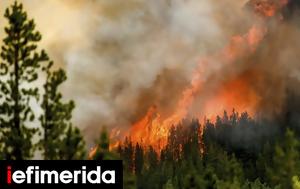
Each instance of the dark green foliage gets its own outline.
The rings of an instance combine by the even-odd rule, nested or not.
[[[125,165],[126,165],[125,169],[130,172],[134,172],[134,147],[130,139],[126,138],[124,143],[124,147],[121,147],[121,152],[120,154],[123,160]]]
[[[264,129],[269,129],[271,126],[264,127],[265,121],[258,122],[250,118],[247,113],[239,114],[234,111],[229,116],[225,111],[223,117],[217,117],[215,124],[206,119],[203,136],[201,133],[201,126],[197,120],[190,121],[184,120],[178,125],[170,128],[167,145],[163,149],[159,150],[152,147],[139,144],[133,145],[129,138],[125,140],[124,144],[119,147],[119,152],[125,163],[125,169],[129,172],[136,175],[137,189],[237,189],[290,189],[299,185],[298,176],[300,175],[299,138],[290,130],[286,130],[286,132],[269,134]],[[251,137],[247,136],[242,131],[250,133]],[[255,140],[251,144],[247,144],[251,139]],[[245,130],[240,130],[239,126]]]
[[[60,69],[56,71],[51,70],[52,64],[44,50],[38,50],[37,44],[41,39],[41,34],[35,30],[35,25],[33,20],[28,20],[27,15],[23,8],[22,4],[15,2],[10,8],[6,9],[4,17],[8,20],[8,27],[5,27],[6,36],[3,41],[3,45],[1,49],[0,76],[0,158],[17,160],[20,159],[29,159],[33,157],[34,153],[38,146],[41,148],[45,159],[81,159],[85,157],[84,149],[85,145],[79,129],[73,128],[71,122],[72,112],[75,106],[74,101],[62,102],[62,95],[59,91],[58,88],[67,78],[64,70]],[[38,123],[35,114],[32,109],[32,104],[41,106],[43,113],[40,117],[41,127],[33,128],[34,123]],[[41,90],[36,82],[38,80],[43,81],[39,76],[46,73],[46,79],[42,96],[42,100],[40,100]],[[40,143],[36,144],[32,142],[34,137],[38,138],[38,131],[43,134]]]
[[[0,83],[1,91],[0,95],[1,101],[0,105],[1,145],[2,158],[7,159],[28,159],[32,157],[35,148],[31,140],[37,129],[28,127],[28,122],[31,122],[35,120],[35,116],[30,105],[30,102],[38,100],[39,95],[38,88],[33,86],[32,83],[37,80],[39,69],[43,63],[49,59],[47,55],[43,50],[38,52],[36,43],[41,40],[41,36],[39,32],[35,31],[35,25],[33,20],[28,20],[27,15],[21,4],[15,2],[10,8],[6,9],[4,17],[8,20],[9,26],[5,28],[6,36],[3,41],[4,44],[1,49],[1,57],[0,74],[1,78]]]
[[[134,158],[135,162],[134,160],[135,173],[138,175],[140,175],[143,170],[144,162],[144,154],[142,146],[141,146],[138,144],[136,144],[135,149],[135,153],[134,157],[136,158]]]
[[[92,155],[91,159],[98,160],[109,160],[120,159],[120,157],[114,152],[110,151],[109,146],[110,145],[109,136],[104,126],[100,134],[99,140],[97,142],[96,150],[94,154]]]
[[[267,180],[273,185],[271,186],[279,185],[285,188],[292,188],[292,180],[294,176],[300,176],[300,155],[299,153],[300,141],[296,139],[294,134],[291,130],[287,130],[284,137],[279,142],[275,144],[273,156],[271,157],[271,161],[266,161],[265,163]]]
[[[60,160],[79,160],[84,159],[86,158],[86,154],[85,143],[80,130],[78,128],[70,126],[63,132],[66,132],[62,135],[64,135],[61,145],[58,145],[56,148],[59,153],[57,159]]]
[[[41,142],[44,158],[52,160],[59,159],[63,159],[67,160],[74,159],[80,159],[84,158],[85,154],[84,148],[85,144],[79,130],[77,128],[73,128],[72,124],[70,121],[72,116],[72,112],[75,106],[74,101],[65,102],[65,104],[62,100],[62,94],[58,91],[58,87],[67,79],[65,72],[61,69],[54,71],[50,70],[52,64],[51,62],[48,66],[43,68],[47,75],[46,82],[44,86],[44,93],[42,101],[42,105],[43,113],[40,118],[41,124],[43,128],[43,136]]]
[[[109,136],[107,132],[105,127],[104,127],[101,132],[99,142],[99,147],[104,151],[108,151],[109,149],[110,142],[109,140]]]
[[[148,162],[148,166],[150,170],[155,169],[158,165],[159,161],[158,163],[159,159],[158,161],[158,156],[153,147],[151,146],[150,146],[148,151],[147,152],[146,159],[147,157]]]

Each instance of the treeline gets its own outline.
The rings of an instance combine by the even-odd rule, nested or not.
[[[119,147],[115,152],[109,152],[108,147],[103,151],[100,146],[98,153],[102,154],[100,159],[104,157],[104,154],[109,157],[118,157],[122,159],[124,163],[125,172],[124,183],[125,189],[131,188],[146,189],[261,189],[275,188],[280,189],[300,188],[300,184],[298,176],[300,176],[300,137],[288,127],[280,128],[266,121],[255,121],[246,113],[239,114],[234,111],[228,115],[225,111],[223,116],[219,116],[214,123],[206,120],[203,126],[203,134],[198,120],[183,120],[181,124],[173,127],[169,132],[168,141],[166,147],[160,150],[144,144],[134,143],[128,138]],[[108,140],[99,140],[108,143]]]
[[[64,101],[59,90],[60,85],[67,79],[64,69],[55,69],[52,62],[45,51],[38,48],[37,44],[41,39],[41,34],[35,30],[35,25],[34,21],[29,19],[21,4],[16,2],[6,10],[4,16],[7,21],[8,25],[5,29],[5,37],[2,44],[0,57],[0,159],[16,160],[33,158],[38,150],[44,159],[81,159],[85,157],[85,145],[79,129],[73,126],[71,122],[72,112],[75,106],[73,101]]]

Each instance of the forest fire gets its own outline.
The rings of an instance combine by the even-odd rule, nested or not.
[[[212,76],[207,74],[208,65],[218,62],[220,65],[213,69],[213,74],[222,74],[224,67],[230,67],[237,61],[242,60],[253,54],[266,34],[268,29],[266,23],[269,17],[274,17],[282,7],[288,3],[288,0],[272,1],[251,0],[248,4],[260,19],[261,23],[253,25],[246,34],[233,36],[228,45],[219,52],[212,56],[203,58],[198,62],[198,67],[194,72],[189,86],[182,92],[182,96],[170,116],[162,118],[158,108],[155,105],[151,106],[143,117],[135,123],[125,135],[134,143],[140,143],[154,146],[155,149],[162,149],[166,144],[170,128],[177,125],[191,114],[199,120],[207,119],[214,121],[217,115],[221,115],[225,111],[232,111],[233,108],[238,112],[246,112],[253,117],[257,110],[260,99],[259,95],[253,89],[250,82],[251,78],[259,79],[259,72],[248,70],[236,76],[230,76],[216,86],[214,92],[202,102],[201,112],[191,113],[191,109],[196,98],[201,98],[202,90],[211,84],[210,80]],[[114,138],[115,134],[110,137]]]
[[[254,73],[244,73],[244,74],[226,83],[216,91],[216,94],[206,101],[203,108],[205,113],[205,117],[210,120],[215,121],[216,115],[221,115],[225,109],[228,113],[231,109],[233,104],[236,112],[242,112],[246,111],[251,116],[255,116],[255,114],[260,98],[256,93],[249,82],[249,77],[254,77],[260,74]]]
[[[300,40],[300,0],[232,0],[218,1],[196,0],[174,0],[150,1],[146,0],[84,1],[72,0],[68,1],[46,0],[38,4],[33,0],[17,1],[1,0],[0,10],[3,14],[0,35],[2,39],[0,57],[0,159],[11,161],[42,159],[48,163],[57,160],[71,161],[76,160],[94,160],[85,162],[106,162],[104,168],[115,171],[116,178],[113,182],[117,188],[158,189],[188,189],[197,188],[222,189],[287,188],[300,189]],[[42,28],[40,33],[36,27]]]
[[[212,61],[220,61],[228,66],[237,59],[245,56],[254,51],[261,40],[262,40],[266,30],[262,27],[253,26],[246,35],[233,37],[230,43],[222,52],[211,59],[208,58],[200,62],[198,69],[194,74],[189,87],[182,92],[182,97],[178,103],[174,113],[170,116],[162,120],[158,111],[154,106],[150,108],[144,117],[133,125],[129,134],[130,137],[133,142],[139,142],[152,145],[159,148],[165,146],[168,135],[168,132],[171,127],[179,124],[181,120],[187,117],[190,108],[193,103],[196,96],[201,96],[201,91],[204,85],[205,86],[207,81],[203,76],[205,72],[205,64],[208,64]],[[243,75],[235,79],[225,82],[216,93],[209,98],[204,104],[203,110],[201,114],[198,118],[200,121],[204,116],[210,119],[214,120],[215,116],[220,115],[225,110],[230,111],[233,107],[237,109],[237,111],[246,111],[253,115],[255,111],[255,106],[259,98],[247,83],[248,75]],[[245,98],[239,98],[240,94],[246,94]]]

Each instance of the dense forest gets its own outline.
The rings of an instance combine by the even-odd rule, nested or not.
[[[116,151],[109,152],[109,138],[104,130],[100,138],[98,152],[93,159],[114,159],[121,158],[124,163],[124,184],[125,188],[156,189],[199,189],[203,188],[230,189],[264,189],[271,188],[284,189],[291,188],[298,189],[300,186],[300,182],[298,177],[300,173],[300,135],[295,130],[290,127],[279,127],[268,121],[256,121],[250,118],[247,113],[238,114],[234,111],[228,115],[225,111],[223,116],[218,117],[214,124],[207,120],[205,121],[203,134],[201,134],[201,126],[198,120],[189,121],[184,119],[181,124],[173,127],[169,132],[168,141],[166,147],[158,151],[154,147],[131,142],[129,137],[120,145]]]

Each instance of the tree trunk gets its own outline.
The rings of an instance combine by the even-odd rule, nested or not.
[[[48,77],[47,79],[45,89],[45,111],[44,122],[45,126],[44,131],[44,159],[46,160],[51,158],[49,158],[48,141],[49,140],[48,137],[49,134],[48,133],[49,128],[48,121],[49,114],[48,109],[49,111],[48,102]]]
[[[19,60],[18,62],[19,56],[19,41],[15,47],[14,67],[15,85],[13,91],[13,99],[15,104],[14,105],[14,125],[16,132],[16,134],[19,136],[17,137],[22,137],[21,131],[20,120],[19,100]],[[17,160],[21,160],[22,158],[22,149],[21,140],[19,139],[15,141],[14,151],[13,154]]]

